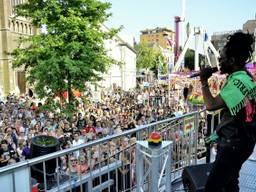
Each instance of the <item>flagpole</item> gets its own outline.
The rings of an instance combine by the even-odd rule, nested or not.
[[[170,69],[168,66],[168,106],[171,107],[171,101],[170,96],[171,88],[170,75]]]
[[[157,74],[158,84],[160,80],[159,75],[161,74],[159,73],[160,69],[159,65],[160,67],[160,58],[159,57],[161,56],[158,56],[158,67]]]
[[[168,78],[167,79],[168,83],[167,81],[168,85],[168,106],[170,107],[171,106],[170,101],[171,101],[170,98],[170,90],[171,92],[170,87],[170,75],[171,69],[170,71],[171,67],[170,69],[170,62],[171,62],[170,60],[168,64],[167,76]],[[171,40],[175,39],[172,37],[171,38],[170,42],[167,35],[166,38],[165,36],[166,40],[170,45],[171,48],[172,46]],[[172,61],[172,56],[171,59]]]

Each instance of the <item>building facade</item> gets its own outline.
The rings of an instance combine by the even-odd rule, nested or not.
[[[224,46],[227,40],[227,37],[232,34],[236,32],[242,31],[246,33],[249,32],[251,34],[256,34],[256,17],[254,20],[250,20],[246,21],[243,25],[243,30],[240,29],[238,30],[227,31],[219,32],[214,33],[211,37],[211,41],[214,46],[216,49],[217,50],[221,50]]]
[[[255,40],[256,41],[256,13],[255,15],[255,19],[253,20],[248,20],[243,26],[243,31],[245,32],[249,32],[250,34],[254,34]],[[254,55],[253,57],[255,63],[256,61],[256,43],[254,45]]]
[[[211,37],[211,41],[216,50],[220,51],[223,48],[227,41],[227,37],[232,34],[236,32],[243,31],[241,30],[233,30],[231,31],[215,32]]]
[[[170,29],[166,28],[160,28],[158,27],[154,29],[149,29],[143,30],[141,31],[140,40],[141,43],[145,43],[153,45],[158,45],[164,49],[168,49],[166,48],[172,49],[173,46],[171,46],[170,42],[174,42],[175,40],[175,32]]]
[[[254,34],[256,29],[256,18],[253,20],[249,20],[245,23],[243,25],[243,31],[245,32],[249,32],[250,34]]]
[[[108,55],[112,58],[117,62],[117,64],[113,64],[110,68],[107,73],[103,75],[102,87],[108,88],[119,87],[126,91],[128,90],[136,87],[136,52],[132,46],[128,43],[118,36],[115,36],[114,38],[105,42],[105,47],[108,52]]]
[[[123,90],[127,91],[136,87],[136,52],[132,46],[117,35],[110,39],[105,41],[104,44],[107,51],[108,56],[115,60],[116,63],[112,64],[109,69],[106,73],[102,74],[102,80],[97,85],[89,84],[90,86],[93,101],[98,102],[101,100],[101,90],[107,90],[111,91],[115,88],[120,88]],[[105,27],[104,25],[105,30],[109,30]]]
[[[160,50],[162,53],[165,59],[165,61],[171,69],[174,64],[174,52],[175,32],[172,30],[165,27],[166,28],[160,28],[158,27],[154,29],[150,29],[142,30],[141,32],[140,39],[140,43],[150,44],[149,45],[154,49]]]
[[[27,19],[19,17],[14,19],[14,15],[13,10],[14,6],[22,3],[26,0],[0,0],[0,94],[6,95],[10,93],[25,93],[26,89],[25,76],[25,72],[22,70],[12,70],[12,59],[9,53],[19,46],[19,39],[24,36],[34,35],[38,32]]]
[[[0,0],[0,68],[0,94],[5,96],[10,93],[21,94],[26,92],[26,87],[25,72],[21,69],[16,70],[12,69],[12,59],[9,53],[11,53],[16,47],[20,46],[19,39],[25,36],[34,35],[40,32],[39,30],[32,26],[32,25],[27,19],[18,17],[14,20],[13,7],[17,5],[25,2],[27,0]],[[136,86],[136,55],[135,51],[129,43],[127,43],[118,36],[115,36],[114,39],[105,42],[105,46],[108,51],[109,56],[113,57],[119,64],[111,66],[109,71],[103,75],[104,80],[100,83],[102,87],[113,87],[114,85],[122,87],[125,91]]]

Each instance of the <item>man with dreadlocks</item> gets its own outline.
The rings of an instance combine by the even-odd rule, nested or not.
[[[255,145],[256,122],[255,111],[256,106],[255,102],[256,98],[256,84],[250,74],[245,67],[246,63],[248,63],[252,56],[254,39],[252,35],[239,32],[229,36],[228,40],[221,53],[219,58],[221,74],[227,74],[226,82],[218,95],[214,98],[209,90],[208,79],[212,74],[212,70],[208,68],[201,69],[200,76],[202,87],[202,91],[207,110],[223,109],[223,113],[220,124],[217,126],[216,131],[218,137],[217,155],[205,187],[205,192],[239,192],[239,187],[238,183],[239,173],[242,165],[252,153]]]

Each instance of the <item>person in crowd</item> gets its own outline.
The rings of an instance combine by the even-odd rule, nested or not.
[[[72,147],[80,145],[84,143],[82,139],[80,139],[80,135],[79,132],[76,132],[74,135],[74,139],[72,143]],[[77,160],[79,157],[80,153],[81,152],[78,151],[74,152],[74,156],[76,157]]]
[[[83,116],[82,113],[79,113],[78,115],[78,119],[76,125],[76,127],[80,130],[84,128],[85,126],[86,128],[86,121]]]
[[[79,165],[78,163],[76,168],[77,170],[77,174],[79,175],[84,174],[88,171],[89,167],[89,165],[87,159],[83,156],[81,156],[79,160]]]
[[[67,169],[67,172],[71,177],[72,178],[78,177],[76,176],[78,175],[77,170],[78,160],[73,156],[71,156],[69,164],[70,164]]]
[[[123,151],[122,153],[121,151],[121,157],[122,163],[123,163],[121,168],[118,169],[118,189],[122,191],[125,190],[123,191],[129,190],[131,186],[131,181],[130,183],[131,177],[131,166],[130,162],[131,158],[131,154],[127,151]]]
[[[21,154],[24,158],[25,159],[30,159],[31,156],[31,152],[30,145],[29,141],[25,141],[23,144],[23,146],[24,146],[22,150],[22,154]]]
[[[61,158],[60,156],[60,169],[59,170],[61,175],[66,175],[68,172],[68,165],[66,156],[62,156]]]

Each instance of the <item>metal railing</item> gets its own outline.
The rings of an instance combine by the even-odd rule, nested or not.
[[[206,111],[188,113],[185,115],[160,121],[129,130],[122,133],[110,136],[74,147],[25,161],[1,168],[0,169],[0,181],[1,191],[10,192],[20,191],[21,187],[26,191],[30,192],[34,188],[38,188],[42,191],[96,191],[131,191],[136,188],[135,159],[135,146],[137,140],[143,140],[147,139],[150,133],[157,130],[161,133],[163,140],[173,140],[172,164],[166,166],[171,166],[172,174],[172,182],[177,177],[175,174],[176,172],[191,164],[196,164],[199,156],[205,151],[204,140],[204,136],[198,132],[200,121],[205,122]],[[56,162],[56,171],[52,174],[47,174],[47,161],[54,159]],[[41,181],[35,182],[34,178],[41,174]],[[37,164],[42,164],[42,169],[38,170]]]

